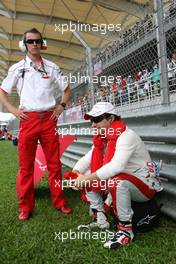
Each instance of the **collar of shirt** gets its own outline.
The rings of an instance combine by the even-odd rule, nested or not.
[[[25,60],[26,65],[30,67],[31,67],[33,63],[31,59],[30,60],[29,56],[26,55]],[[42,58],[41,59],[42,61]]]
[[[42,57],[40,57],[40,65],[38,66],[36,66],[32,60],[27,56],[26,56],[25,60],[26,64],[30,67],[32,67],[41,74],[41,77],[46,79],[49,78],[49,77],[45,69],[44,64]]]

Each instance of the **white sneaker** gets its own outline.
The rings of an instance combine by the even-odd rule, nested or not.
[[[126,229],[124,225],[122,230],[117,231],[114,235],[114,238],[104,243],[104,247],[110,249],[114,249],[119,247],[120,246],[125,245],[129,243],[134,239],[134,235],[132,231],[133,230],[128,227]]]
[[[110,225],[104,212],[100,211],[102,212],[98,212],[97,210],[96,215],[96,219],[94,214],[94,217],[93,215],[94,221],[88,224],[80,225],[78,226],[78,230],[82,228],[86,228],[90,229],[96,227],[100,228],[101,229],[109,229]]]

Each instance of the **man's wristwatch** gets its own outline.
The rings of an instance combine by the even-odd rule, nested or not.
[[[66,107],[66,103],[63,102],[59,104],[64,108],[65,111]]]

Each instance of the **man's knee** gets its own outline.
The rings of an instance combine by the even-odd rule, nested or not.
[[[129,190],[129,186],[128,181],[124,180],[116,180],[115,182],[109,189],[111,193],[124,192],[128,191]]]

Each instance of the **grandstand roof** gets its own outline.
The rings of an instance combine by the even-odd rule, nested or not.
[[[37,0],[18,0],[14,1],[10,0],[0,0],[0,7],[0,60],[6,61],[2,68],[6,69],[10,64],[20,60],[23,56],[18,47],[18,42],[22,37],[23,33],[30,28],[35,27],[42,32],[44,38],[48,39],[48,49],[45,53],[45,57],[59,64],[65,73],[75,70],[75,67],[79,66],[84,57],[84,49],[77,39],[73,36],[72,32],[67,31],[63,35],[55,25],[74,23],[80,26],[81,23],[89,24],[91,27],[94,24],[102,25],[100,24],[121,24],[122,29],[124,29],[135,23],[135,21],[145,16],[146,13],[151,12],[152,8],[152,1],[144,0],[140,1],[114,0],[107,1],[103,0]],[[94,27],[94,31],[80,32],[80,34],[91,48],[95,52],[106,45],[111,41],[118,38],[119,32],[107,32],[107,34],[103,34],[99,31],[98,33]]]
[[[85,59],[85,50],[79,41],[75,37],[72,32],[68,31],[63,34],[59,31],[59,25],[69,25],[74,23],[77,27],[81,25],[81,23],[94,27],[94,30],[83,32],[78,30],[81,36],[92,49],[94,55],[98,52],[98,50],[104,47],[109,43],[119,37],[119,32],[115,31],[113,32],[108,31],[104,35],[101,30],[97,31],[95,29],[95,24],[98,24],[101,28],[101,24],[112,24],[114,25],[121,24],[122,31],[130,27],[137,21],[153,11],[153,0],[82,0],[8,0],[0,0],[0,82],[2,81],[10,65],[22,59],[24,55],[19,50],[18,45],[18,41],[22,39],[23,33],[28,29],[35,27],[42,33],[43,37],[47,39],[48,43],[48,49],[44,51],[45,55],[44,56],[59,65],[65,74],[72,72],[82,64]]]

